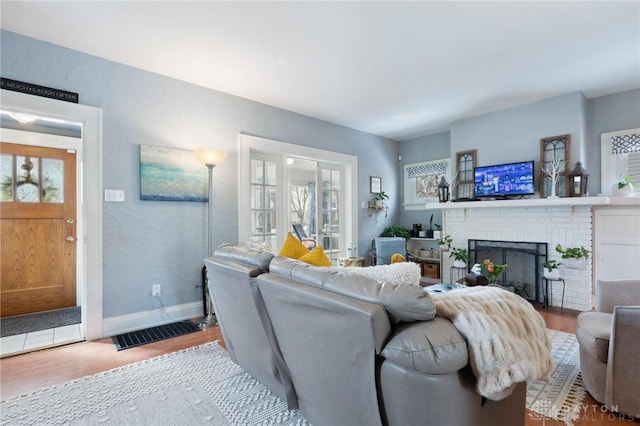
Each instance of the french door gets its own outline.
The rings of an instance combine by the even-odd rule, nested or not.
[[[357,241],[357,183],[357,160],[354,156],[271,140],[250,135],[239,134],[239,155],[238,242],[250,241],[253,246],[259,245],[273,252],[278,253],[288,233],[293,230],[293,224],[301,224],[307,236],[314,238],[333,262],[337,263],[338,257],[346,255],[346,241]]]

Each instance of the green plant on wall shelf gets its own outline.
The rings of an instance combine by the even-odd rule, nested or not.
[[[383,191],[382,191],[378,193],[377,192],[374,198],[376,200],[384,201],[385,200],[389,200],[389,196]]]
[[[563,259],[588,259],[590,251],[581,246],[582,247],[569,247],[563,248],[559,243],[555,249],[559,254],[561,254]]]

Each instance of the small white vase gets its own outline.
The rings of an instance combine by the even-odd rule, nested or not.
[[[632,185],[629,184],[619,189],[617,183],[613,185],[612,190],[612,194],[610,195],[617,197],[629,197],[633,195],[633,189]]]
[[[453,263],[453,267],[458,268],[465,268],[467,263],[461,260],[454,260]]]
[[[559,278],[560,276],[560,270],[556,268],[551,270],[544,268],[544,278],[554,280]]]

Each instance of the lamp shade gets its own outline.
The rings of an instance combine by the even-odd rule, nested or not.
[[[210,166],[215,166],[221,163],[226,157],[227,153],[224,151],[212,148],[202,148],[194,150],[196,155],[205,165]]]

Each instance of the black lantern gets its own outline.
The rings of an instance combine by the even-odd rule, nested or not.
[[[438,194],[439,202],[447,202],[449,199],[449,185],[446,181],[444,177],[442,175],[440,183],[438,185]]]
[[[587,192],[588,174],[582,166],[581,162],[579,160],[575,166],[573,170],[569,173],[567,173],[568,187],[568,195],[571,197],[577,197],[586,196]]]

